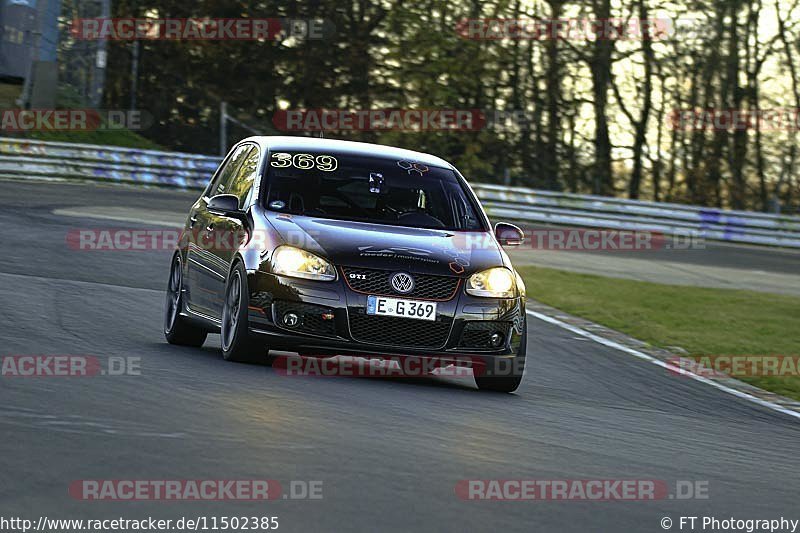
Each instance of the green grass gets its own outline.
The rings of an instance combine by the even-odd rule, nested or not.
[[[162,147],[134,131],[121,129],[100,129],[93,131],[54,131],[0,132],[1,135],[12,137],[49,141],[115,146],[144,149],[163,150]],[[70,87],[61,85],[58,89],[56,97],[56,109],[83,109],[87,107],[80,97]],[[22,90],[22,86],[18,84],[0,83],[0,108],[7,109],[13,109],[17,107],[16,101]]]
[[[658,347],[680,346],[692,355],[800,355],[800,298],[749,291],[677,286],[604,277],[536,267],[518,268],[525,281],[529,297],[562,310],[622,332]],[[800,400],[800,376],[784,377],[741,377],[742,381],[796,399]]]

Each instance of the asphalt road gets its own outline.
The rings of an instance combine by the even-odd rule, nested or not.
[[[186,193],[107,186],[0,183],[0,320],[0,356],[58,354],[140,358],[141,375],[81,377],[0,377],[0,517],[53,518],[177,518],[183,516],[279,516],[282,531],[662,531],[661,518],[687,516],[798,519],[800,426],[797,421],[663,370],[540,321],[529,319],[529,364],[525,382],[515,395],[479,393],[470,380],[287,377],[266,366],[225,363],[218,352],[219,336],[211,336],[202,350],[167,345],[160,330],[169,252],[91,252],[70,249],[65,240],[70,229],[147,227],[136,223],[52,214],[56,210],[117,206],[134,212],[171,211],[183,214],[193,198]],[[71,481],[85,479],[265,479],[323,481],[322,500],[254,502],[96,502],[73,499],[67,492]],[[465,501],[455,496],[455,484],[462,479],[661,479],[672,488],[678,480],[708,482],[709,499],[610,502],[554,501],[515,502]]]

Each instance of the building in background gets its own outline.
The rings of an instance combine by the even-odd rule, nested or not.
[[[70,33],[70,22],[76,18],[108,17],[110,12],[110,0],[73,0],[62,5],[62,0],[0,0],[0,107],[51,108],[57,106],[57,99],[66,99],[67,107],[80,106],[97,107],[101,104],[105,80],[106,58],[106,41],[74,40]],[[60,16],[63,23],[59,25]]]
[[[6,85],[21,85],[21,91],[15,103],[25,107],[52,107],[55,103],[57,83],[57,51],[59,39],[58,19],[61,9],[61,0],[0,0],[0,77]],[[14,94],[11,90],[5,94]]]

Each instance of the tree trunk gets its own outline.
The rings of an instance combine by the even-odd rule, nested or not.
[[[643,170],[643,152],[647,139],[647,130],[652,107],[652,84],[654,57],[650,32],[648,27],[644,25],[644,31],[642,37],[642,48],[645,76],[642,94],[642,108],[638,121],[634,124],[635,132],[633,150],[633,167],[629,185],[628,195],[630,199],[639,199]],[[638,0],[638,14],[640,21],[648,21],[649,17],[646,0]]]
[[[614,43],[614,39],[596,39],[592,44],[589,64],[592,78],[593,105],[595,118],[595,135],[594,142],[595,152],[594,175],[594,193],[601,195],[614,195],[614,190],[612,168],[612,148],[607,117],[608,93],[611,79],[612,55]],[[607,20],[611,18],[611,5],[610,0],[595,0],[594,5],[595,17],[600,20]]]

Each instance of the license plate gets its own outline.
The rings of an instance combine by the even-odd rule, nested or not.
[[[399,299],[376,296],[368,296],[367,305],[367,314],[409,318],[425,320],[436,320],[436,314],[437,304],[433,302],[428,302]]]

